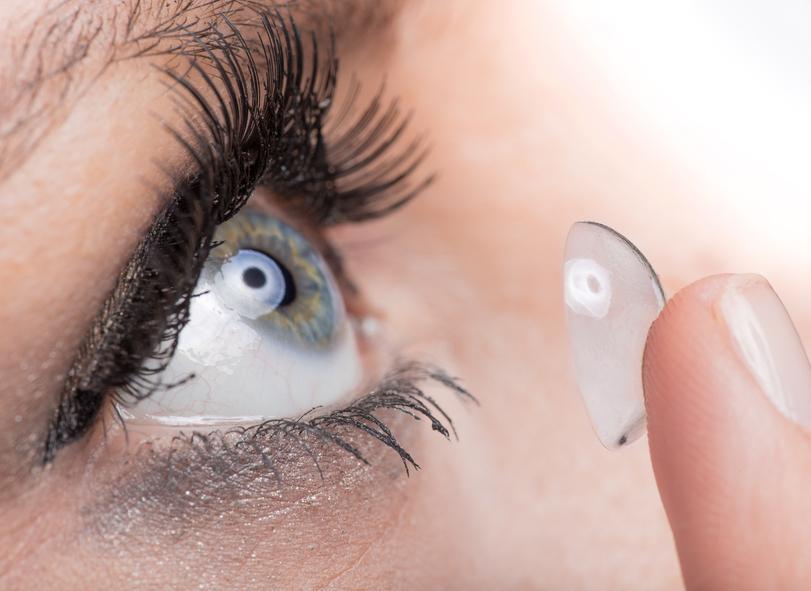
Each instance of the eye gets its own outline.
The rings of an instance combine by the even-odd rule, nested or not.
[[[158,378],[164,386],[131,406],[118,408],[124,419],[136,423],[182,426],[241,424],[279,418],[295,418],[320,406],[331,406],[342,402],[358,387],[362,374],[360,356],[339,289],[324,259],[299,232],[275,217],[254,211],[244,211],[219,227],[214,238],[216,245],[205,264],[191,304],[189,321],[181,332],[173,359]]]

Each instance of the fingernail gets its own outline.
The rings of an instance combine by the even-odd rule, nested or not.
[[[764,394],[785,416],[807,428],[811,428],[811,369],[799,335],[783,303],[766,280],[758,275],[742,275],[733,277],[720,299],[719,308],[737,354]]]
[[[564,294],[568,332],[575,380],[595,432],[604,446],[612,450],[625,445],[644,434],[646,421],[641,369],[645,344],[650,326],[664,306],[664,294],[654,271],[640,251],[624,237],[607,226],[590,222],[579,222],[572,227],[567,238],[564,260]]]

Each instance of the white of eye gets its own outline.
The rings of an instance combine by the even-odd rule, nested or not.
[[[243,257],[236,256],[221,268],[222,273],[203,273],[191,304],[189,322],[181,332],[175,354],[160,377],[162,384],[180,383],[174,387],[157,389],[151,396],[129,406],[118,406],[122,416],[130,425],[157,425],[189,428],[255,424],[269,419],[296,418],[318,407],[331,407],[346,401],[359,386],[363,375],[360,357],[352,324],[347,321],[339,291],[331,284],[331,296],[341,321],[329,345],[324,348],[311,348],[279,338],[259,316],[273,310],[282,300],[285,278],[273,260],[260,253],[254,253],[265,260],[249,254]],[[266,281],[260,287],[256,277],[245,282],[244,272],[252,268],[262,270]]]

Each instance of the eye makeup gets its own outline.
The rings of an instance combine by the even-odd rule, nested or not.
[[[421,191],[432,179],[417,175],[426,153],[419,139],[403,144],[408,117],[402,117],[395,100],[386,107],[379,93],[364,110],[353,109],[359,89],[353,86],[341,111],[334,110],[337,62],[332,45],[322,52],[315,36],[305,38],[291,19],[276,12],[261,12],[251,36],[226,19],[226,32],[212,31],[196,38],[195,59],[183,75],[174,70],[165,72],[185,124],[170,130],[194,164],[195,173],[177,179],[175,192],[127,266],[80,349],[44,444],[44,461],[51,461],[59,448],[82,437],[94,423],[105,402],[111,398],[122,408],[134,407],[163,390],[182,387],[183,377],[178,374],[178,383],[166,384],[161,377],[176,355],[181,331],[189,324],[199,278],[220,243],[214,238],[218,227],[232,218],[259,186],[271,193],[279,207],[316,228],[377,218],[397,209]],[[448,387],[466,399],[471,396],[443,372],[408,363],[396,372],[397,379],[384,382],[398,387],[372,387],[353,404],[324,416],[263,421],[258,427],[236,429],[244,440],[273,431],[312,433],[360,459],[362,452],[331,432],[334,427],[352,427],[396,450],[405,465],[417,465],[375,413],[376,409],[393,409],[413,418],[425,417],[435,430],[447,436],[451,427],[449,416],[415,384],[428,378]]]

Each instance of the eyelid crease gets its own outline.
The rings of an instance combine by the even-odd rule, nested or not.
[[[409,182],[426,156],[419,140],[413,141],[397,156],[392,151],[402,137],[408,118],[402,120],[395,101],[384,111],[380,92],[355,120],[347,115],[352,110],[347,106],[330,128],[336,136],[333,153],[324,133],[333,103],[338,62],[331,44],[326,55],[319,56],[316,37],[310,36],[310,62],[301,33],[292,18],[273,10],[261,14],[262,26],[255,39],[245,39],[239,29],[224,16],[230,30],[227,34],[216,31],[197,38],[202,47],[188,69],[200,79],[196,83],[174,71],[167,71],[184,125],[168,129],[187,153],[200,173],[179,183],[175,194],[139,247],[98,316],[77,356],[43,443],[43,462],[50,463],[58,449],[87,433],[108,391],[135,398],[149,396],[156,388],[171,386],[154,381],[174,352],[179,333],[188,320],[188,311],[196,280],[212,246],[211,240],[217,225],[239,211],[258,184],[268,186],[279,198],[280,204],[305,213],[319,225],[367,220],[389,213],[410,200],[430,182],[430,176],[414,184]],[[349,103],[357,97],[357,83],[350,91]],[[156,362],[143,369],[147,359]],[[258,51],[262,66],[253,55]]]

